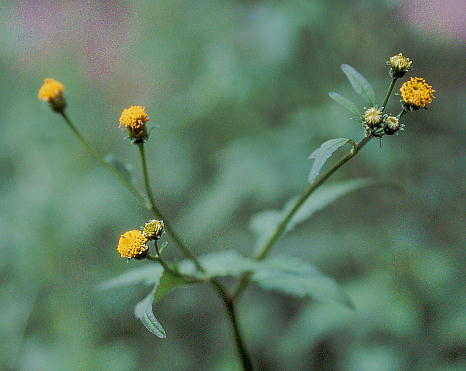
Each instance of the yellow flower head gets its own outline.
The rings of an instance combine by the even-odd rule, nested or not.
[[[143,230],[143,235],[149,239],[150,240],[156,240],[160,238],[163,232],[164,228],[164,224],[163,220],[151,220],[147,223],[145,223]]]
[[[382,123],[383,119],[383,115],[381,110],[376,107],[372,107],[372,108],[367,109],[364,114],[364,123],[371,127],[378,125],[378,124]]]
[[[121,235],[119,241],[117,249],[121,256],[130,259],[130,258],[141,259],[148,255],[148,247],[146,244],[148,240],[139,230],[131,230]]]
[[[390,72],[393,77],[402,77],[410,68],[412,64],[412,60],[411,62],[409,58],[403,56],[402,53],[398,53],[400,54],[390,57],[388,64],[389,64],[391,68]]]
[[[119,121],[119,125],[125,127],[128,131],[130,138],[132,138],[135,143],[142,143],[148,138],[147,131],[145,124],[149,119],[149,118],[145,111],[145,108],[141,106],[132,106],[128,108],[123,110],[120,117]]]
[[[425,108],[427,104],[431,103],[433,98],[436,97],[432,94],[436,91],[432,89],[423,78],[413,77],[408,81],[403,84],[400,89],[402,100],[405,106],[409,110],[416,110],[421,108]]]
[[[63,95],[64,88],[63,84],[56,80],[51,78],[46,78],[38,93],[38,98],[50,104],[53,109],[58,112],[63,110],[66,106],[66,102]]]

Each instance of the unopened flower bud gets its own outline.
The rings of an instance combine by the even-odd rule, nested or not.
[[[149,240],[156,240],[160,238],[163,232],[164,228],[164,224],[163,220],[150,220],[149,222],[144,225],[142,234]]]
[[[384,130],[386,135],[391,135],[395,134],[399,129],[400,131],[401,124],[400,126],[399,120],[397,117],[393,116],[388,116],[385,120],[385,125],[386,123]]]
[[[401,52],[399,54],[391,57],[387,63],[390,67],[390,74],[392,77],[396,77],[398,78],[403,77],[405,73],[409,70],[413,62],[409,60],[409,58],[403,56]]]
[[[370,127],[374,127],[382,123],[383,121],[383,114],[381,110],[376,107],[372,107],[372,108],[367,109],[364,113],[363,119],[365,124]]]

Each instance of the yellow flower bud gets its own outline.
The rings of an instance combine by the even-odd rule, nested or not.
[[[150,120],[145,111],[145,108],[141,106],[132,106],[128,108],[123,110],[119,119],[119,126],[123,126],[127,129],[129,136],[133,141],[135,143],[143,143],[148,137],[147,129],[145,123]]]
[[[65,109],[66,105],[66,101],[63,95],[64,88],[63,84],[56,80],[51,78],[46,78],[43,84],[38,92],[38,98],[50,104],[51,108],[56,112],[61,112]]]
[[[138,259],[143,259],[148,253],[149,248],[146,244],[148,240],[139,230],[131,230],[121,235],[118,244],[117,250],[121,256],[129,259],[133,258]]]

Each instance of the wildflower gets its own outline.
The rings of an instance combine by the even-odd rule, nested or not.
[[[150,220],[149,222],[145,224],[143,228],[143,232],[142,232],[145,237],[150,240],[156,240],[160,238],[163,232],[164,228],[164,224],[163,220]]]
[[[390,69],[390,76],[399,78],[403,76],[410,68],[413,62],[409,60],[409,58],[403,56],[401,52],[399,54],[391,57],[387,63],[391,68]]]
[[[368,109],[364,112],[364,117],[363,115],[364,122],[367,126],[372,127],[376,126],[382,123],[383,119],[383,115],[381,110],[376,107],[373,107]]]
[[[38,93],[38,98],[50,104],[51,108],[56,112],[62,112],[66,106],[66,101],[63,95],[64,88],[63,84],[56,80],[51,78],[46,78]]]
[[[421,108],[425,108],[427,104],[431,103],[433,98],[436,97],[432,94],[436,91],[432,89],[423,78],[413,77],[408,81],[403,84],[400,89],[403,104],[406,110],[417,110]]]
[[[121,257],[129,258],[141,259],[148,255],[148,247],[146,244],[148,240],[146,236],[143,235],[141,231],[137,230],[131,230],[121,235],[118,244],[117,251],[120,253]]]
[[[401,126],[398,118],[394,116],[388,116],[385,120],[385,125],[386,123],[384,130],[386,135],[391,135],[395,134],[399,129],[400,131]]]
[[[143,143],[148,137],[147,130],[145,124],[149,119],[149,118],[145,111],[145,108],[141,106],[132,106],[128,108],[123,110],[119,119],[119,125],[124,127],[127,129],[129,136],[133,141],[135,143]]]

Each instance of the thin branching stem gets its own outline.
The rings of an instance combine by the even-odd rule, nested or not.
[[[245,345],[238,321],[236,310],[233,297],[225,290],[223,286],[216,281],[211,281],[213,284],[219,295],[223,300],[227,314],[233,329],[234,338],[236,347],[242,363],[243,371],[253,371],[254,369],[252,361],[250,356]]]
[[[193,262],[199,271],[204,271],[204,270],[196,257],[192,253],[188,247],[181,239],[179,236],[171,226],[156,205],[152,190],[151,188],[145,152],[144,143],[138,143],[141,161],[141,165],[143,172],[144,183],[147,195],[149,202],[149,206],[156,216],[164,220],[164,226],[167,231],[172,237],[185,256]]]
[[[244,371],[253,371],[252,362],[248,353],[240,330],[233,299],[222,284],[216,278],[212,278],[208,281],[217,291],[217,292],[223,301],[232,327],[236,346],[241,359]],[[166,220],[156,206],[151,187],[144,147],[144,143],[139,143],[138,146],[140,153],[141,163],[146,191],[149,202],[154,213],[162,219]],[[200,272],[205,272],[204,268],[196,257],[191,252],[187,245],[185,245],[172,228],[170,228],[168,223],[164,222],[165,226],[167,230],[175,240],[187,258],[189,258]],[[161,258],[159,251],[157,250],[158,256],[154,257],[150,256],[149,259],[157,261],[166,269],[171,272],[172,270]],[[186,280],[186,276],[179,272],[174,274],[176,274]]]
[[[390,84],[383,102],[382,105],[382,113],[385,109],[387,104],[393,90],[395,84],[398,78],[397,77],[393,77]]]
[[[278,225],[275,231],[271,236],[258,250],[258,252],[254,258],[259,261],[266,257],[282,234],[286,231],[287,226],[293,217],[310,196],[316,190],[333,174],[342,166],[357,154],[362,147],[369,142],[373,138],[370,136],[364,138],[352,148],[350,152],[331,167],[323,174],[309,187],[305,190],[290,210]],[[234,291],[233,298],[235,299],[239,297],[251,280],[251,273],[246,273],[242,276],[238,285]]]
[[[76,136],[81,143],[91,155],[95,158],[105,167],[110,170],[115,177],[144,205],[147,203],[144,196],[126,176],[119,170],[106,160],[81,134],[72,122],[68,116],[65,111],[58,112],[63,118],[72,131]]]

